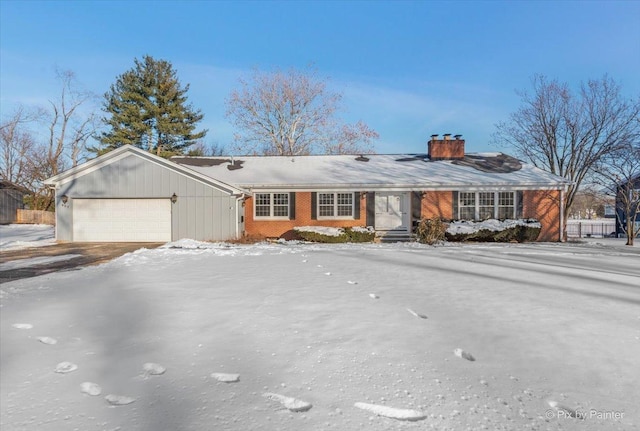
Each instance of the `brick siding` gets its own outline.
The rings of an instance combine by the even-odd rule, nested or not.
[[[367,193],[365,198],[359,199],[360,211],[360,217],[357,221],[353,219],[341,220],[315,220],[311,218],[311,192],[297,192],[295,200],[295,220],[253,220],[253,198],[248,198],[245,202],[245,235],[252,237],[281,238],[290,239],[295,238],[294,227],[303,226],[353,227],[354,226],[366,226],[366,200],[375,198],[373,193]],[[538,241],[560,241],[560,191],[553,190],[551,191],[523,191],[523,218],[534,218],[540,221],[542,228]],[[455,219],[453,212],[453,191],[428,191],[422,195],[421,206],[421,218],[432,218],[436,217],[445,220]]]
[[[560,206],[561,192],[557,190],[550,190],[548,191],[541,190],[537,191],[523,191],[523,218],[535,218],[541,223],[542,229],[537,241],[561,241],[560,224]]]
[[[254,220],[253,202],[253,198],[248,198],[245,202],[245,235],[252,237],[280,238],[291,239],[296,236],[292,229],[297,226],[313,226],[344,227],[365,226],[366,222],[366,199],[360,199],[356,204],[360,204],[360,219],[356,220],[352,219],[338,220],[315,220],[311,218],[311,192],[297,192],[295,200],[295,219],[291,220]]]

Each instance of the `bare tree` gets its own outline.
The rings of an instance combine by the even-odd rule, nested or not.
[[[596,187],[598,184],[591,184],[582,187],[575,195],[573,203],[569,212],[569,217],[579,219],[587,219],[603,217],[605,214],[605,206],[611,204],[613,207],[614,200],[606,193],[602,191],[602,187]]]
[[[35,146],[27,164],[28,168],[28,187],[36,193],[30,203],[31,209],[52,210],[54,201],[54,193],[43,185],[44,180],[80,163],[85,158],[87,142],[93,135],[95,131],[95,114],[90,105],[96,98],[91,93],[79,90],[74,73],[70,71],[57,71],[57,77],[61,85],[60,96],[55,100],[50,100],[45,115],[45,120],[47,131],[46,141]]]
[[[618,84],[606,76],[597,80],[590,80],[574,93],[567,84],[538,75],[532,79],[533,94],[521,93],[521,107],[511,115],[509,121],[497,124],[493,139],[494,143],[515,148],[519,155],[531,162],[535,166],[565,178],[572,182],[564,196],[564,226],[576,194],[585,178],[592,173],[596,164],[604,157],[620,148],[627,142],[632,142],[639,132],[640,99],[631,100],[624,97]]]
[[[225,148],[217,143],[206,143],[200,140],[191,146],[189,150],[186,154],[187,156],[204,157],[209,157],[220,156],[224,154]]]
[[[629,143],[614,152],[608,154],[599,161],[595,168],[597,182],[616,199],[616,217],[619,228],[626,234],[627,240],[626,245],[634,246],[634,239],[640,232],[640,223],[636,223],[640,212],[640,145],[635,146]]]
[[[35,139],[28,127],[39,119],[42,113],[38,111],[31,111],[20,105],[10,117],[0,123],[0,140],[2,144],[0,151],[0,176],[9,181],[19,185],[25,186],[28,181],[28,162],[33,153],[35,146]]]
[[[327,81],[318,77],[315,70],[301,71],[292,69],[286,72],[278,70],[271,73],[255,70],[249,80],[240,79],[240,89],[232,91],[227,101],[227,116],[237,128],[234,150],[247,154],[282,155],[304,155],[321,152],[330,154],[347,153],[373,153],[372,141],[378,137],[377,133],[361,121],[353,125],[344,125],[335,117],[340,107],[342,95],[328,90],[326,85]]]
[[[2,141],[2,148],[0,152],[0,170],[3,177],[34,192],[28,203],[32,209],[49,210],[53,208],[54,193],[43,185],[44,180],[80,163],[86,155],[86,144],[95,132],[94,113],[91,103],[95,98],[92,94],[78,90],[74,75],[71,71],[57,72],[57,76],[61,84],[61,92],[59,98],[49,101],[49,107],[30,110],[20,106],[11,117],[3,121],[0,127],[0,137]],[[47,135],[42,140],[32,131],[43,126]]]

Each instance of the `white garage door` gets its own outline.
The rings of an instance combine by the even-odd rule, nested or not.
[[[167,199],[73,199],[73,240],[77,242],[163,242],[171,240],[171,201]]]

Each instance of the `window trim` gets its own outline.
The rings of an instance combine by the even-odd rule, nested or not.
[[[317,192],[316,205],[316,212],[318,220],[355,220],[355,209],[356,201],[354,192]],[[321,207],[321,195],[333,195],[333,215],[327,216],[320,215],[321,213],[320,209]],[[346,204],[340,204],[338,199],[339,195],[351,195],[351,215],[337,215],[339,207],[346,207]],[[325,203],[322,207],[328,207]]]
[[[257,192],[253,194],[253,216],[254,220],[290,220],[291,208],[290,209],[291,202],[290,193],[286,192]],[[258,206],[262,207],[266,207],[266,205],[258,205],[258,195],[269,195],[269,215],[267,216],[257,215],[257,210]],[[285,207],[281,204],[276,205],[274,197],[276,195],[285,195],[287,203],[286,202],[287,213],[286,215],[276,216],[274,214],[275,207]]]
[[[518,196],[517,191],[481,191],[462,191],[458,192],[457,212],[454,216],[459,220],[470,220],[466,218],[461,218],[462,209],[468,209],[472,207],[471,205],[463,205],[463,199],[464,193],[474,194],[474,214],[473,221],[480,221],[485,220],[480,218],[480,207],[489,207],[486,205],[481,205],[481,194],[486,193],[493,193],[493,214],[492,219],[499,219],[500,209],[503,208],[512,208],[511,215],[506,219],[517,219],[518,203]],[[511,194],[513,205],[500,205],[500,193],[507,193]]]

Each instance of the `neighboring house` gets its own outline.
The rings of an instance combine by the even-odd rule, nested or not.
[[[621,200],[619,194],[618,194],[616,198],[616,237],[626,237],[626,232],[625,232],[627,221],[627,215],[624,209],[624,205]],[[629,190],[627,191],[633,190],[634,196],[640,197],[640,175],[635,175],[637,176],[631,178],[629,182],[632,186],[631,188],[627,187],[628,183],[624,183],[624,189]],[[637,227],[640,222],[640,213],[637,213],[635,220],[635,224]],[[619,185],[618,189],[618,193],[620,193],[621,188]]]
[[[29,190],[21,186],[5,180],[0,180],[0,224],[7,224],[17,222],[17,209],[25,209],[24,198],[25,196],[30,194]]]
[[[311,225],[340,227],[355,226],[373,226],[378,236],[396,239],[407,239],[420,218],[438,217],[443,219],[536,218],[542,223],[542,231],[539,240],[558,241],[562,238],[562,197],[568,181],[500,153],[464,154],[464,141],[460,137],[439,139],[433,135],[426,154],[376,155],[257,156],[228,158],[214,157],[175,157],[170,160],[161,159],[135,147],[125,146],[50,179],[46,183],[56,188],[57,239],[65,241],[133,241],[154,240],[163,241],[191,238],[199,240],[221,240],[239,238],[243,236],[293,238],[293,227]]]

